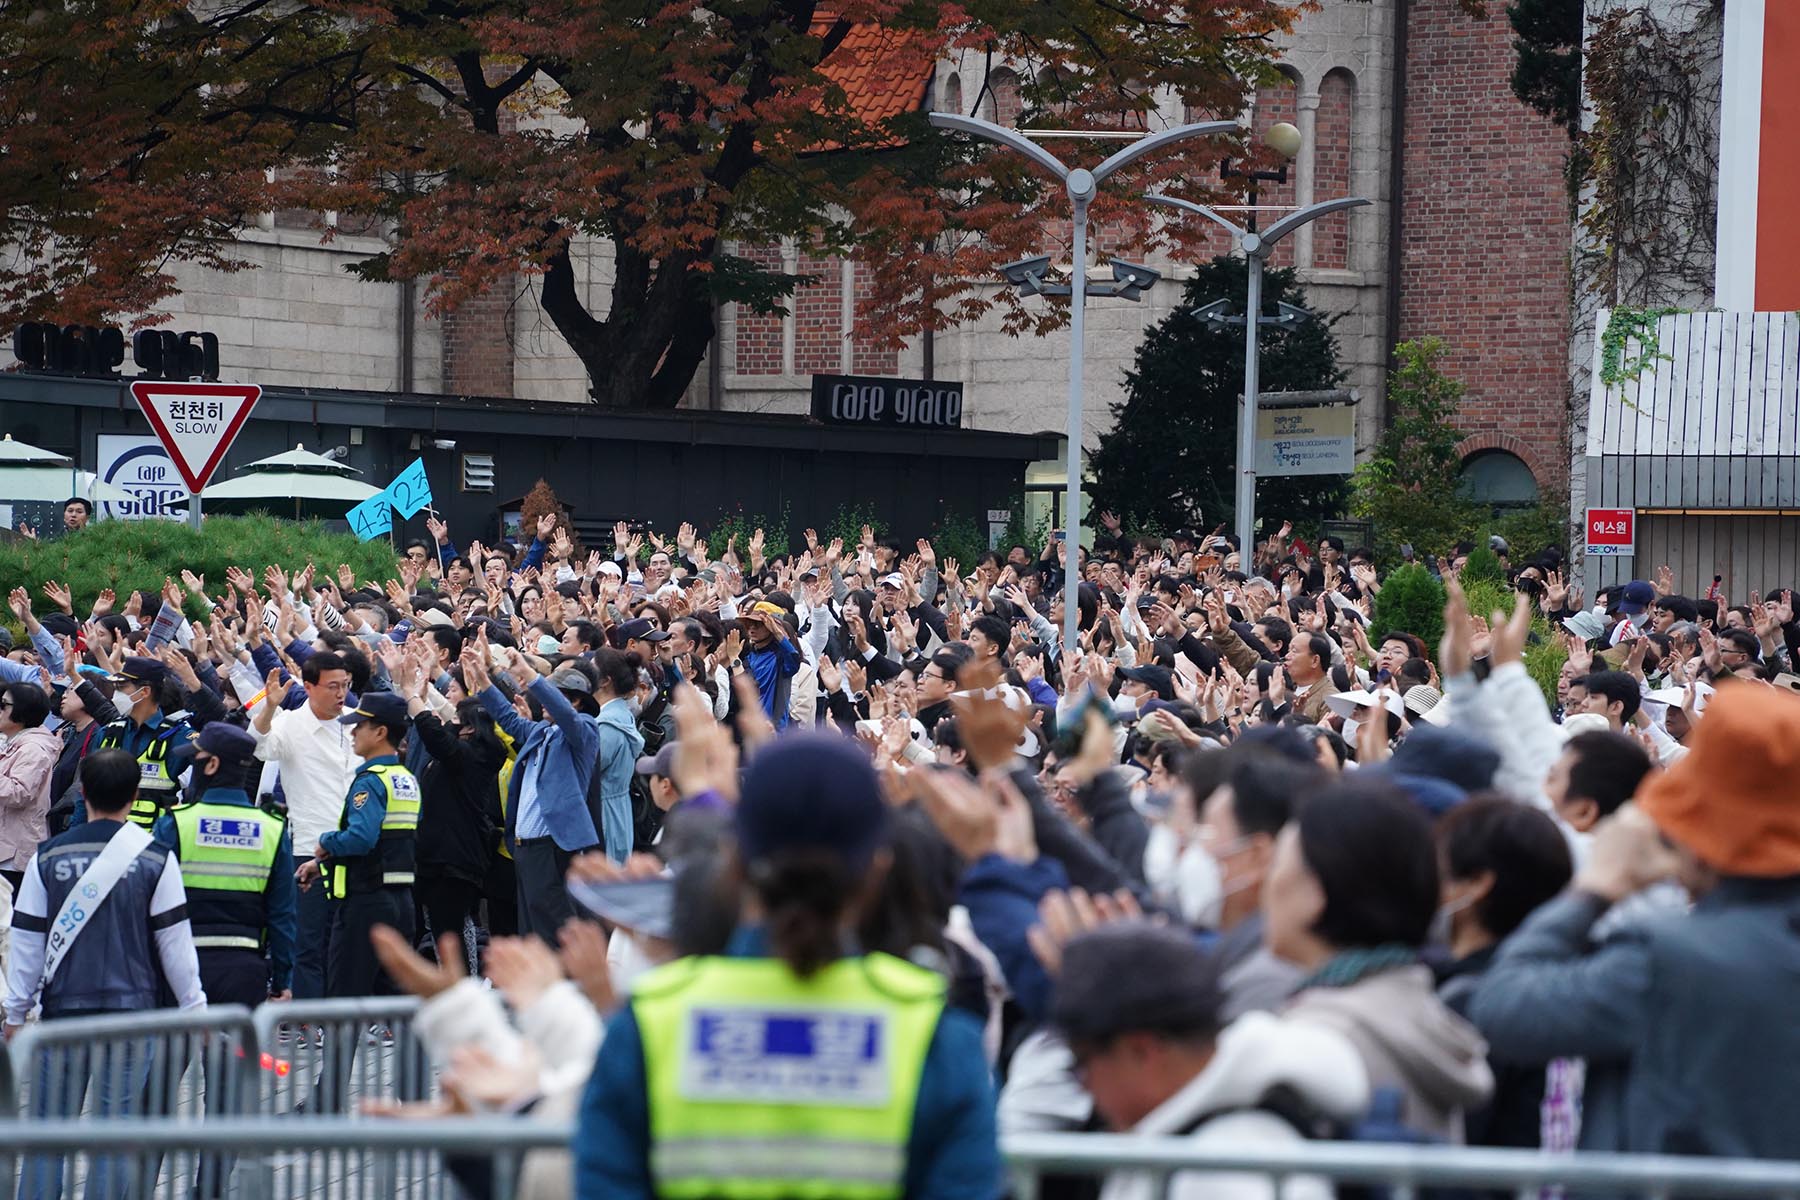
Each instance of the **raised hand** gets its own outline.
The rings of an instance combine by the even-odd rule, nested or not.
[[[70,589],[65,585],[52,580],[47,580],[42,586],[41,593],[62,611],[72,615],[72,601]]]
[[[564,971],[577,985],[596,1010],[604,1014],[612,1010],[617,1000],[611,981],[611,974],[607,959],[608,945],[606,936],[595,922],[572,917],[560,929],[558,957]]]
[[[198,597],[203,597],[205,593],[204,577],[184,568],[180,573],[181,582],[191,596]]]
[[[441,519],[434,516],[428,516],[425,523],[428,531],[439,545],[448,541],[448,530],[447,523]]]
[[[111,613],[116,600],[116,594],[112,588],[105,588],[100,591],[91,608],[90,614],[91,618],[98,618]]]
[[[1674,573],[1669,565],[1665,564],[1657,569],[1653,582],[1653,586],[1658,596],[1666,596],[1674,593],[1675,587]]]
[[[936,566],[937,558],[934,550],[929,541],[925,539],[918,539],[916,543],[918,561],[926,568],[932,568]]]
[[[428,999],[444,992],[464,978],[466,973],[460,935],[446,934],[439,938],[437,962],[432,964],[413,948],[410,934],[405,937],[386,925],[377,925],[370,932],[370,940],[377,956],[390,978],[411,994]]]
[[[1111,896],[1101,894],[1090,897],[1083,889],[1075,888],[1067,892],[1053,890],[1045,894],[1039,905],[1039,922],[1028,930],[1027,937],[1034,954],[1047,972],[1053,976],[1060,973],[1064,949],[1080,935],[1110,924],[1143,919],[1144,915],[1134,896],[1127,889],[1120,889]]]
[[[171,644],[163,646],[156,655],[169,669],[183,688],[190,692],[197,690],[202,685],[193,664],[179,648]]]
[[[265,568],[264,575],[265,586],[269,589],[272,594],[278,596],[286,593],[288,589],[288,577],[277,565],[271,564]]]
[[[1552,612],[1561,611],[1569,595],[1569,589],[1564,575],[1559,570],[1551,570],[1546,574],[1543,601],[1544,612]]]

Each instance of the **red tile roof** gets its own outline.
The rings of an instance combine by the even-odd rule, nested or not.
[[[925,32],[913,30],[889,30],[875,24],[858,22],[820,65],[821,74],[844,90],[852,109],[863,123],[873,125],[903,113],[917,111],[926,105],[935,64],[935,53]],[[815,16],[810,32],[818,38],[827,35],[837,20],[835,14],[821,9]]]

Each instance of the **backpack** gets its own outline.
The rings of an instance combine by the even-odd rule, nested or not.
[[[647,778],[634,770],[629,786],[633,823],[633,851],[649,852],[661,831],[666,814],[654,803]],[[643,739],[642,756],[654,756],[665,742],[666,736],[659,719],[667,698],[665,694],[644,711],[638,722],[638,730]]]

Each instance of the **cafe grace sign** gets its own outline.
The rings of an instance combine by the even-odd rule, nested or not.
[[[827,424],[866,427],[929,429],[960,429],[963,412],[963,385],[957,382],[843,375],[813,374],[811,416]]]

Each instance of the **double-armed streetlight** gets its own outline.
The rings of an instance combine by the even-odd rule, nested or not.
[[[1024,259],[1002,268],[1007,278],[1027,295],[1068,295],[1071,300],[1071,355],[1068,393],[1067,462],[1067,495],[1064,519],[1064,609],[1062,645],[1066,651],[1077,646],[1079,569],[1077,552],[1081,515],[1084,308],[1088,295],[1109,295],[1134,300],[1161,276],[1150,267],[1113,260],[1113,281],[1090,284],[1087,278],[1088,210],[1101,182],[1118,170],[1175,142],[1233,131],[1239,127],[1235,120],[1186,124],[1143,137],[1106,158],[1096,168],[1070,167],[1020,132],[979,118],[936,112],[928,118],[935,127],[969,134],[1013,149],[1044,168],[1064,184],[1071,202],[1073,227],[1073,268],[1067,285],[1049,281],[1049,256]]]
[[[1275,245],[1288,234],[1323,215],[1370,203],[1366,198],[1341,198],[1311,204],[1285,215],[1263,231],[1255,230],[1253,204],[1248,228],[1241,227],[1206,205],[1175,197],[1151,193],[1146,199],[1202,216],[1225,228],[1246,257],[1248,270],[1247,298],[1243,314],[1245,337],[1244,393],[1239,418],[1235,504],[1240,567],[1247,572],[1254,570],[1257,412],[1259,383],[1258,332],[1263,323],[1290,326],[1302,311],[1291,306],[1271,317],[1262,316],[1262,278],[1264,266]],[[1208,305],[1196,314],[1212,320],[1236,323]]]

